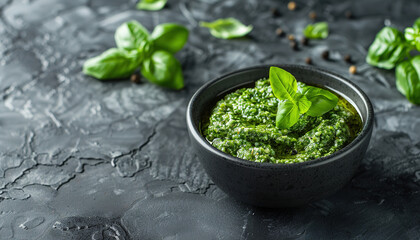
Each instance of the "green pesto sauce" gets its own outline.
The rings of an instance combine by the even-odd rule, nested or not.
[[[360,117],[352,105],[339,95],[339,101],[336,107],[332,110],[319,117],[312,117],[302,113],[297,123],[288,129],[279,130],[275,125],[278,99],[274,96],[268,79],[260,79],[256,83],[254,88],[242,88],[226,95],[222,100],[218,101],[212,112],[208,121],[203,124],[202,133],[213,146],[222,151],[236,157],[256,162],[291,163],[304,162],[332,154],[350,143],[360,131],[362,125]],[[304,84],[298,81],[298,86]]]

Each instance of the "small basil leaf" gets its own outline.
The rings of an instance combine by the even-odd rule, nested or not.
[[[297,82],[294,76],[288,72],[280,68],[276,67],[270,67],[269,74],[269,78],[271,86],[273,93],[278,99],[282,100],[286,99],[294,103],[295,103],[295,97],[297,89]]]
[[[187,42],[189,33],[188,29],[183,26],[177,24],[169,23],[157,25],[151,35],[151,37],[153,40],[155,48],[167,51],[173,53],[175,53],[182,49],[186,42]]]
[[[307,112],[310,108],[312,104],[312,102],[308,100],[309,99],[305,96],[300,94],[298,94],[296,98],[297,105],[299,110],[300,114],[303,114]]]
[[[225,19],[219,19],[213,22],[200,22],[200,26],[205,27],[210,29],[210,33],[215,37],[217,38],[228,39],[240,37],[247,35],[253,29],[252,25],[250,25],[246,26],[236,19],[232,18],[227,18]]]
[[[158,50],[153,53],[150,58],[144,60],[142,64],[141,71],[142,75],[151,82],[155,84],[160,86],[178,90],[184,87],[184,81],[182,72],[181,65],[175,57],[170,53],[162,50]]]
[[[339,99],[336,95],[329,91],[324,89],[306,85],[302,87],[302,85],[299,85],[298,93],[299,92],[300,92],[306,96],[306,97],[312,104],[311,106],[306,113],[310,116],[314,116],[314,117],[323,115],[333,109],[337,104]]]
[[[166,5],[167,1],[168,0],[140,0],[140,1],[137,5],[137,9],[143,10],[154,11],[160,10]]]
[[[405,29],[405,33],[404,35],[406,40],[412,45],[416,47],[419,52],[420,50],[420,28],[407,28]]]
[[[125,78],[131,75],[139,65],[139,57],[136,51],[128,52],[121,49],[111,48],[100,55],[86,60],[83,66],[83,72],[87,75],[89,75],[101,80],[112,79]]]
[[[299,119],[299,108],[294,102],[287,100],[280,100],[278,104],[278,109],[276,117],[276,127],[280,129],[285,129],[289,128],[295,124]]]
[[[420,56],[416,56],[410,60],[405,61],[399,64],[396,69],[396,85],[398,90],[411,102],[415,104],[420,105]]]
[[[116,31],[114,36],[117,47],[127,50],[139,50],[144,51],[138,48],[145,48],[145,45],[149,45],[149,34],[146,28],[145,28],[138,22],[133,20],[133,21],[126,22],[119,26]]]
[[[366,58],[367,63],[374,66],[387,69],[392,69],[399,62],[400,62],[407,56],[410,49],[404,38],[403,34],[395,28],[388,27],[384,27],[376,36],[374,41],[369,48],[368,54]]]
[[[326,22],[317,22],[319,23],[311,24],[307,25],[303,32],[305,37],[312,39],[324,39],[328,37],[329,31],[328,23]]]

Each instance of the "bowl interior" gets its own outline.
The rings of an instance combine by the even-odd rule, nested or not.
[[[256,80],[263,78],[268,78],[270,66],[277,66],[282,68],[294,75],[297,80],[310,85],[321,86],[335,92],[344,98],[356,108],[362,120],[363,126],[361,133],[348,145],[330,156],[338,154],[345,149],[349,147],[362,138],[368,131],[372,122],[373,112],[371,104],[367,96],[355,85],[340,76],[334,74],[327,71],[311,67],[295,65],[267,65],[248,68],[227,74],[208,83],[201,87],[192,98],[188,110],[188,117],[193,129],[191,129],[199,139],[200,143],[207,145],[216,153],[226,158],[234,158],[236,162],[239,158],[233,157],[214,148],[207,141],[201,134],[201,123],[208,118],[210,113],[216,102],[228,93],[236,89],[244,87],[251,87]],[[255,163],[241,159],[245,163],[264,165],[274,165],[270,163]],[[300,164],[302,163],[293,163],[286,165]],[[305,163],[316,161],[312,160]]]

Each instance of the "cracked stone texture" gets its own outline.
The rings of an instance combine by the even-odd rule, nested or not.
[[[420,4],[417,0],[321,1],[297,1],[297,9],[293,12],[287,10],[287,1],[195,0],[173,0],[160,12],[137,11],[134,0],[115,1],[83,0],[62,1],[46,0],[0,0],[0,124],[0,239],[317,239],[419,239],[420,232],[420,108],[412,105],[396,90],[393,72],[370,67],[364,61],[368,47],[377,32],[386,24],[403,29],[420,16]],[[333,196],[300,208],[279,210],[258,209],[235,201],[227,196],[212,183],[190,148],[184,117],[188,100],[199,86],[223,73],[254,65],[285,63],[303,64],[307,56],[312,57],[314,64],[345,76],[366,91],[373,103],[376,114],[374,134],[366,156],[352,182]],[[158,23],[175,22],[185,25],[191,32],[188,44],[177,56],[184,69],[186,88],[181,91],[169,91],[148,83],[134,84],[129,81],[101,82],[81,74],[82,63],[114,45],[113,34],[118,25],[132,19],[138,20],[151,31]],[[314,41],[294,52],[286,39],[273,34],[278,26],[300,38],[302,30],[311,21],[308,16],[309,11],[316,11],[318,19],[330,22],[330,35],[327,40]],[[226,17],[235,17],[255,27],[248,37],[234,40],[222,40],[211,37],[207,30],[198,26],[199,21],[208,21]],[[359,73],[350,76],[347,65],[341,58],[350,53]],[[322,60],[319,54],[326,49],[330,49],[330,61]],[[278,7],[280,17],[270,16],[270,7]],[[353,11],[354,19],[346,19],[344,12]]]

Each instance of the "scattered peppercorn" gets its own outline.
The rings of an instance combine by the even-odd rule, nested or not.
[[[346,10],[345,15],[347,19],[352,19],[353,17],[353,13],[351,11],[347,11]]]
[[[290,47],[294,50],[298,50],[298,46],[296,41],[294,40],[292,41],[290,41]]]
[[[288,37],[289,41],[295,41],[295,38],[293,34],[289,34]]]
[[[326,50],[322,52],[321,56],[324,60],[328,60],[329,58],[329,52],[330,51]]]
[[[315,11],[311,11],[309,14],[309,18],[313,20],[316,19],[317,16]]]
[[[357,67],[355,65],[351,65],[349,68],[349,73],[354,74],[356,74],[357,70]]]
[[[305,63],[309,65],[313,64],[312,63],[312,59],[309,57],[308,56],[305,60]]]
[[[270,9],[271,15],[274,17],[279,17],[280,15],[280,13],[277,8],[273,7],[271,8]]]
[[[287,6],[289,10],[294,11],[296,8],[296,3],[294,1],[290,1],[292,2],[289,2]]]
[[[140,78],[139,74],[135,73],[133,73],[130,78],[130,81],[137,84],[140,83]]]
[[[280,37],[284,35],[284,31],[280,28],[277,28],[276,31],[276,35]]]
[[[296,149],[293,149],[291,153],[291,155],[296,155],[298,153]]]
[[[344,56],[344,61],[348,63],[351,63],[352,61],[351,56],[347,54],[347,55]]]
[[[309,39],[305,37],[304,36],[301,40],[302,45],[307,46],[309,42]]]

